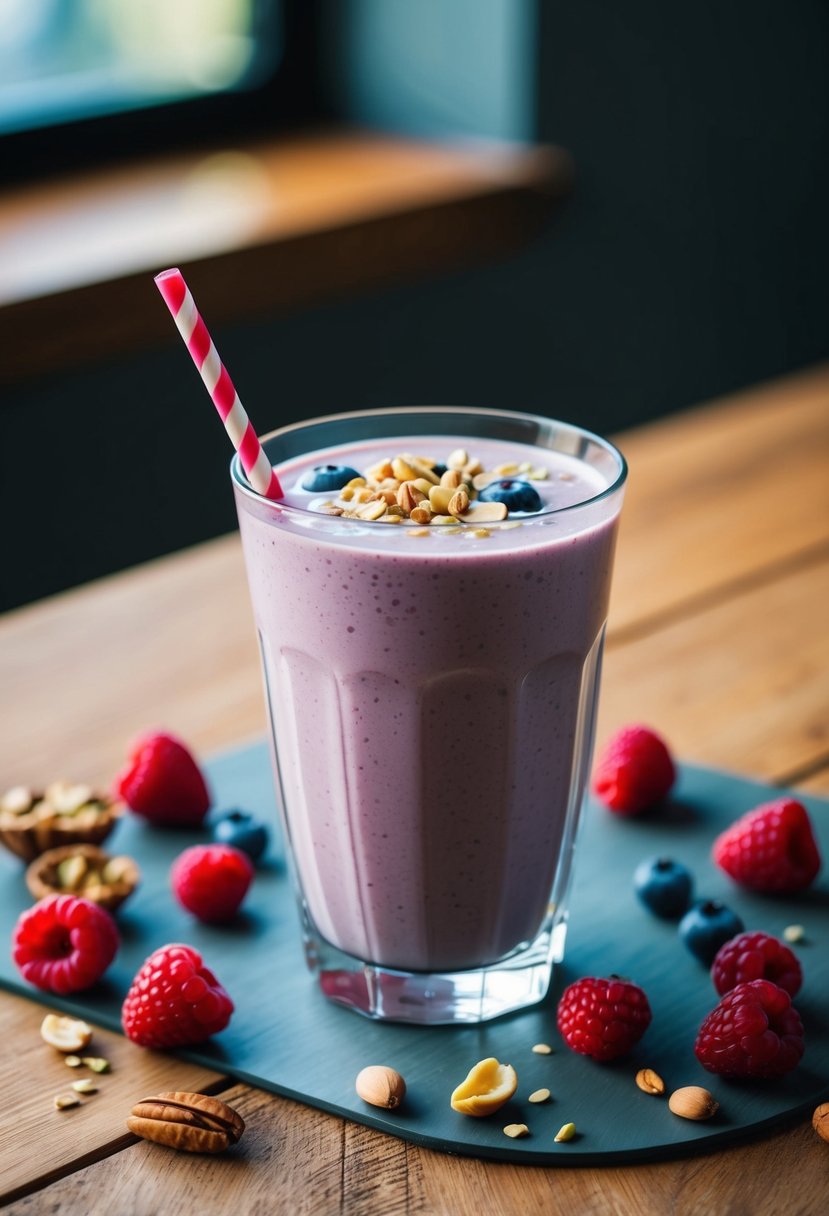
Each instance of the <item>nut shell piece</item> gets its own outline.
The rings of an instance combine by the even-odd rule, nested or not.
[[[812,1125],[816,1133],[825,1141],[829,1143],[829,1102],[820,1105],[814,1110],[812,1121]]]
[[[108,795],[94,792],[87,786],[54,781],[43,793],[16,786],[0,797],[0,843],[28,864],[49,849],[75,843],[100,844],[110,833],[125,810],[125,803],[111,799]]]
[[[40,1030],[41,1036],[45,1042],[62,1052],[73,1054],[78,1052],[87,1046],[91,1040],[93,1033],[92,1028],[86,1021],[52,1013],[45,1016],[42,1022]]]
[[[514,1068],[508,1064],[501,1064],[494,1056],[481,1061],[472,1068],[466,1078],[452,1093],[450,1103],[452,1108],[460,1113],[476,1117],[484,1117],[490,1115],[502,1107],[516,1092],[518,1079]]]
[[[141,1138],[182,1151],[205,1153],[219,1153],[237,1143],[245,1129],[244,1121],[234,1109],[216,1097],[180,1091],[170,1091],[142,1100],[133,1107],[127,1122],[129,1130]]]
[[[36,900],[55,894],[74,894],[90,900],[110,911],[115,911],[135,890],[140,880],[140,870],[134,860],[127,856],[112,857],[94,844],[68,844],[45,852],[31,862],[26,870],[26,885]],[[66,885],[67,874],[73,869],[77,869],[77,882]]]

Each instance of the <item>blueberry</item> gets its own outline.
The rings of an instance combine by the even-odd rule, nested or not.
[[[250,813],[242,810],[231,810],[222,814],[211,824],[211,835],[215,842],[234,846],[248,855],[254,862],[260,859],[267,846],[268,840],[268,827]]]
[[[714,899],[696,903],[683,917],[679,925],[679,934],[687,948],[706,966],[710,965],[721,946],[745,929],[743,922],[732,910]]]
[[[355,470],[349,467],[330,464],[316,466],[304,474],[301,480],[302,489],[312,492],[329,492],[342,489],[351,480],[359,475]]]
[[[693,885],[691,873],[680,863],[664,857],[654,857],[642,861],[636,869],[634,876],[634,888],[639,898],[652,913],[665,918],[677,918],[687,911],[690,902]]]
[[[525,480],[518,478],[502,478],[491,483],[481,490],[478,497],[481,502],[503,502],[510,511],[533,512],[541,510],[543,505],[542,501],[536,490]]]
[[[436,476],[441,477],[447,472],[447,466],[440,462],[436,462],[432,467],[432,471]]]

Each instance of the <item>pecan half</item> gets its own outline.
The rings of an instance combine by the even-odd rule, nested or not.
[[[219,1153],[238,1142],[245,1128],[244,1121],[235,1110],[217,1098],[200,1094],[176,1091],[163,1093],[143,1100],[133,1107],[127,1125],[130,1131],[142,1138],[183,1151],[207,1153]]]

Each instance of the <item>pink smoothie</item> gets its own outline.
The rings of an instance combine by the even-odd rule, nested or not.
[[[608,476],[573,456],[518,444],[423,434],[313,454],[276,466],[290,510],[238,493],[240,522],[254,612],[260,638],[285,820],[307,912],[321,937],[352,956],[390,968],[443,972],[485,966],[535,938],[552,902],[562,897],[589,758],[592,720],[620,499],[608,503]],[[362,471],[383,457],[410,450],[443,461],[460,444],[489,468],[511,462],[545,466],[548,478],[533,481],[545,508],[531,515],[510,515],[509,526],[482,537],[432,526],[427,536],[408,536],[411,525],[392,526],[324,516],[319,509],[336,494],[311,494],[298,485],[304,470],[330,460]]]

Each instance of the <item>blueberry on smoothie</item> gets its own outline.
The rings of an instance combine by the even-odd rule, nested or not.
[[[311,492],[328,492],[340,490],[351,480],[359,476],[358,472],[349,467],[332,464],[317,465],[303,476],[301,482],[302,488]]]
[[[684,915],[679,925],[679,934],[687,948],[706,966],[710,965],[721,946],[745,929],[743,922],[730,908],[715,900],[708,900],[696,904]]]
[[[642,861],[634,872],[634,888],[638,897],[647,908],[656,915],[667,918],[679,917],[685,913],[690,903],[693,881],[691,874],[685,866],[671,859],[663,857],[652,857]]]
[[[478,498],[483,502],[500,502],[505,504],[511,512],[533,512],[541,510],[543,505],[540,497],[534,487],[525,480],[518,478],[505,477],[492,482],[480,491]]]
[[[259,860],[267,847],[268,839],[268,827],[247,811],[235,809],[222,814],[211,824],[211,834],[214,842],[230,845],[244,852],[254,862]]]

